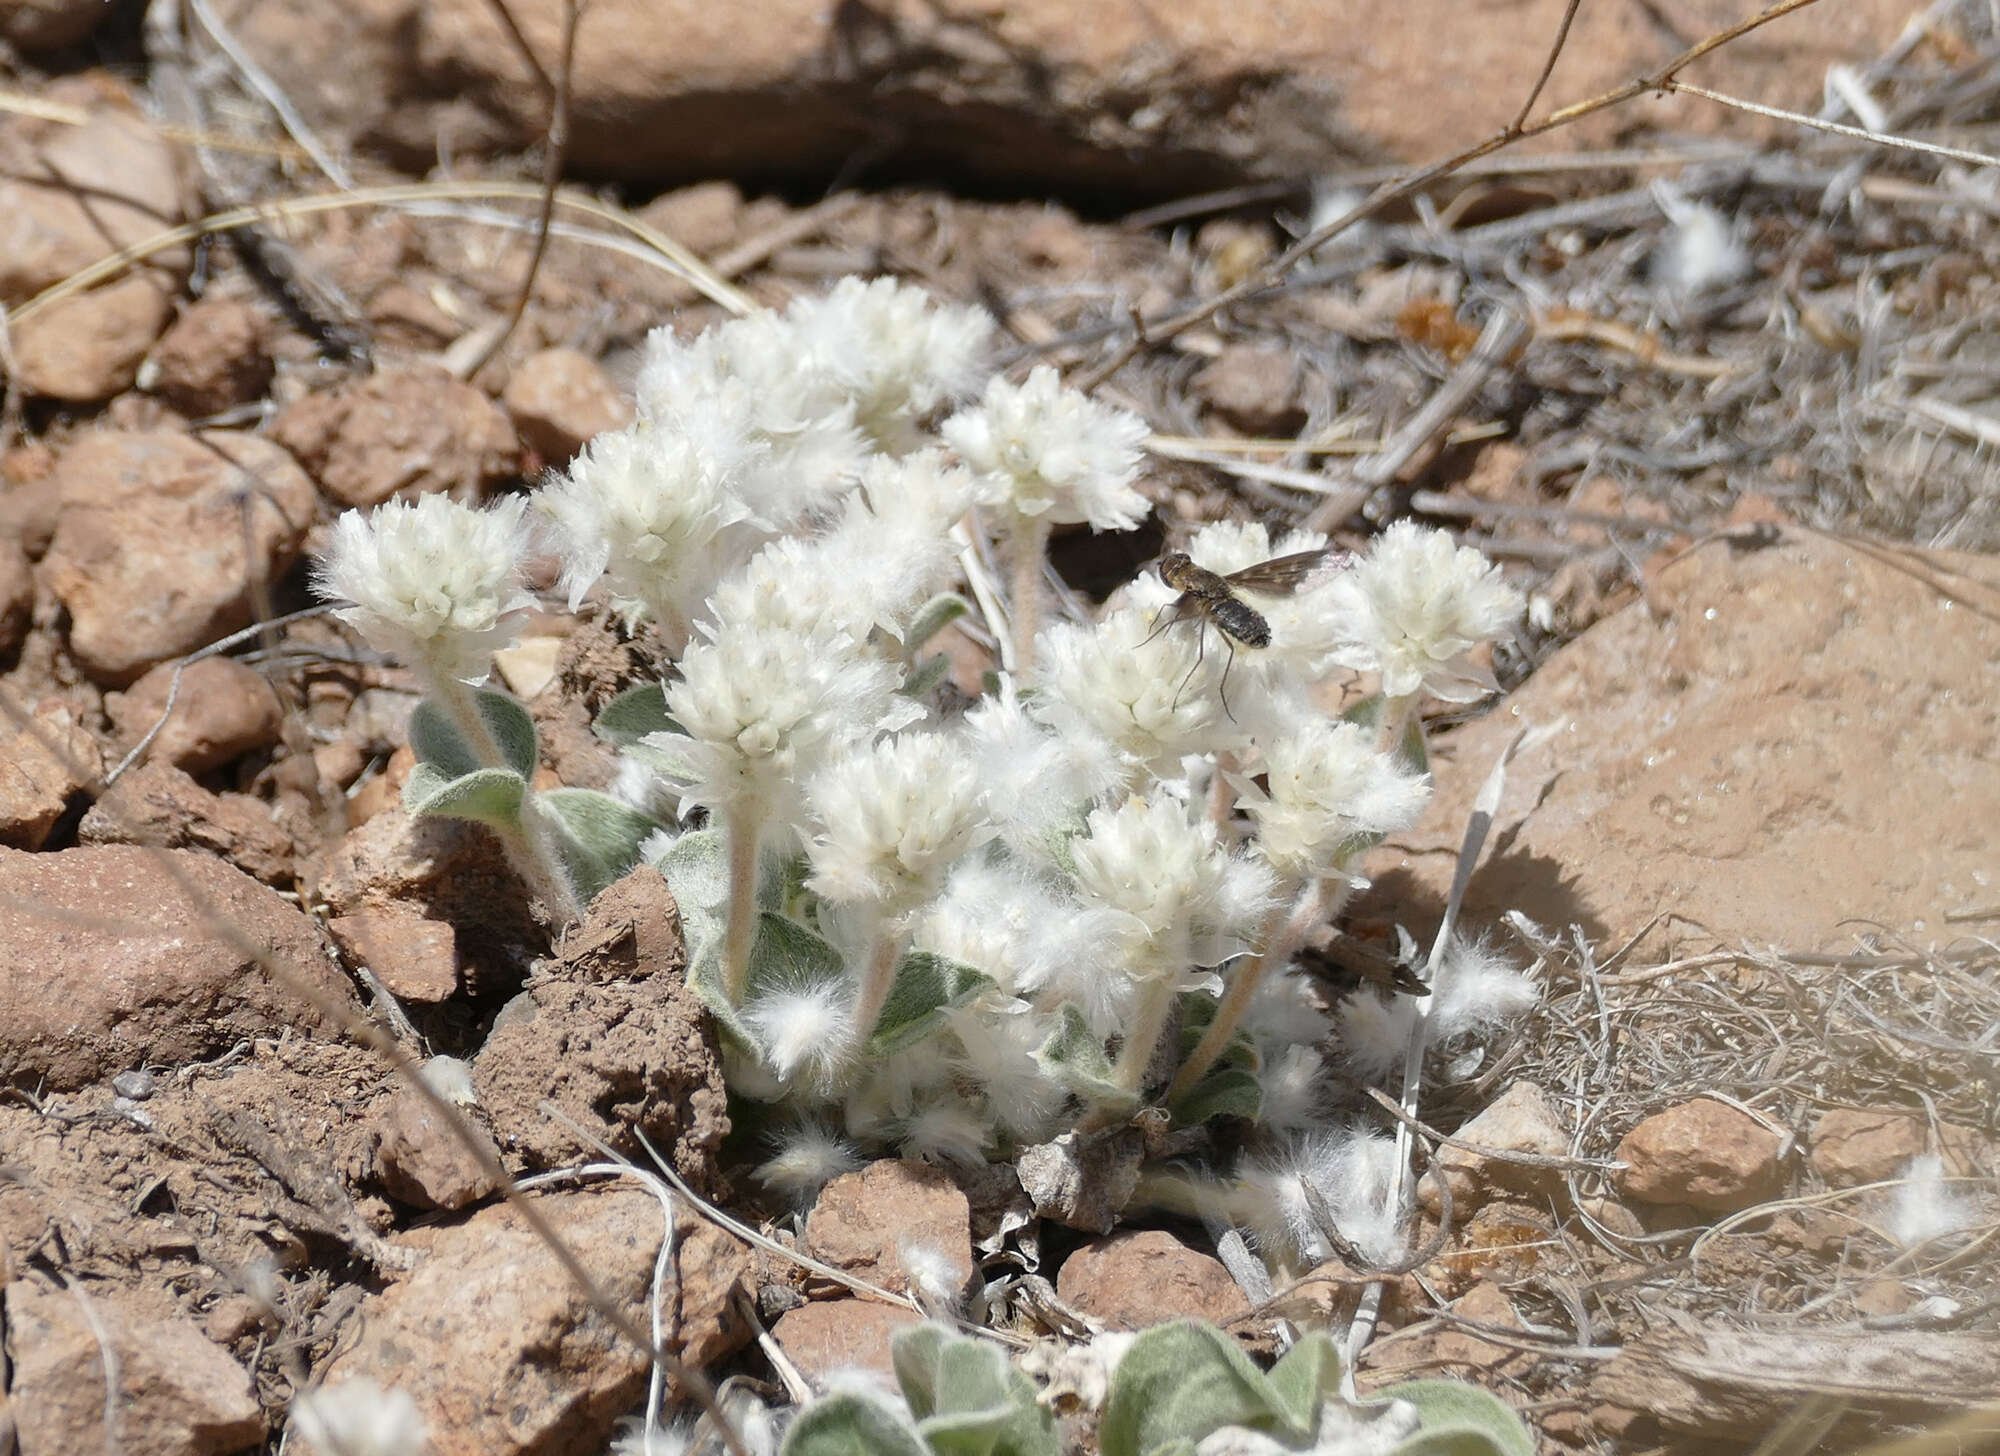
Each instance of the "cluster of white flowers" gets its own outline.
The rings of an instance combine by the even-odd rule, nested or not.
[[[1338,1200],[1379,1182],[1372,1145],[1327,1139],[1329,1058],[1381,1075],[1411,1031],[1401,1011],[1368,995],[1328,1007],[1289,967],[1292,950],[1358,880],[1357,857],[1379,837],[1414,823],[1430,790],[1400,741],[1419,693],[1462,701],[1483,680],[1472,656],[1520,604],[1484,559],[1438,532],[1399,523],[1353,566],[1332,562],[1283,595],[1249,598],[1272,628],[1267,649],[1240,649],[1148,572],[1097,620],[1040,622],[1043,550],[1051,526],[1131,527],[1149,507],[1136,485],[1145,426],[1035,370],[1019,384],[985,372],[989,319],[895,283],[847,281],[830,294],[681,339],[664,330],[649,341],[634,424],[598,439],[534,500],[572,604],[598,590],[618,613],[653,623],[674,654],[661,728],[627,750],[626,800],[680,821],[648,844],[689,914],[695,981],[723,1017],[733,1089],[772,1106],[773,1154],[758,1175],[780,1197],[801,1201],[874,1150],[976,1162],[1163,1094],[1163,1068],[1180,1097],[1221,1057],[1253,1072],[1264,1124],[1295,1149],[1240,1181],[1267,1190],[1267,1236],[1299,1254],[1314,1246],[1289,1177]],[[474,511],[429,499],[343,520],[322,580],[376,644],[471,678],[520,595],[521,502]],[[985,622],[1018,664],[966,710],[912,682],[982,528],[1010,555],[1009,619]],[[1532,988],[1476,955],[1438,993],[1448,1034],[1516,1012]],[[1195,562],[1224,573],[1325,542],[1223,523],[1196,532],[1187,548]],[[1355,668],[1374,675],[1383,699],[1372,718],[1328,716]],[[1178,1036],[1207,1024],[1194,1051],[1177,1060]]]

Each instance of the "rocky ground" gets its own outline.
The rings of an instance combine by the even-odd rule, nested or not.
[[[852,272],[892,272],[996,313],[1016,355],[1089,375],[1146,318],[1250,277],[1332,201],[1507,122],[1532,83],[1564,7],[1322,4],[1048,5],[591,5],[577,38],[563,208],[522,312],[547,95],[477,0],[207,8],[4,0],[10,83],[0,129],[0,296],[8,310],[0,544],[0,1453],[275,1451],[293,1390],[330,1374],[371,1374],[416,1394],[446,1453],[595,1453],[646,1395],[647,1363],[590,1306],[476,1161],[342,1016],[372,1006],[407,1052],[440,1057],[492,1150],[516,1173],[655,1147],[693,1188],[756,1225],[767,1215],[734,1183],[719,1069],[663,887],[636,876],[555,952],[481,831],[402,813],[413,680],[313,612],[303,567],[336,511],[418,491],[516,491],[626,415],[624,380],[647,328],[723,317],[646,239],[663,235],[764,304]],[[1352,542],[1404,514],[1459,526],[1529,592],[1529,622],[1494,658],[1506,694],[1475,717],[1437,706],[1437,802],[1423,827],[1380,849],[1347,931],[1372,943],[1434,925],[1480,785],[1522,734],[1465,913],[1537,967],[1546,1001],[1509,1048],[1423,1121],[1453,1134],[1423,1188],[1448,1235],[1426,1264],[1393,1280],[1361,1380],[1469,1373],[1523,1410],[1551,1450],[1716,1449],[1801,1420],[1844,1448],[2000,1398],[1995,1298],[2000,761],[1993,710],[2000,613],[1991,312],[2000,288],[1992,169],[1812,134],[1684,96],[1606,110],[1549,143],[1497,155],[1324,247],[1275,286],[1136,353],[1099,388],[1154,425],[1156,525],[1129,538],[1058,540],[1054,558],[1079,603],[1104,596],[1192,522],[1232,515],[1317,523]],[[1345,1326],[1362,1276],[1337,1264],[1255,1308],[1199,1227],[1159,1221],[1097,1237],[1032,1223],[1019,1189],[888,1162],[841,1180],[778,1242],[897,1292],[911,1239],[998,1279],[1022,1328],[1128,1327],[1194,1312],[1261,1339],[1274,1315]],[[880,1360],[909,1309],[863,1298],[628,1181],[576,1178],[532,1195],[612,1300],[643,1308],[664,1230],[675,1240],[660,1313],[673,1350],[713,1373],[772,1377],[761,1329],[804,1376]],[[1826,114],[1991,151],[1996,50],[1984,7],[1825,0],[1712,56],[1694,80],[1763,101]],[[552,779],[598,786],[610,770],[589,713],[655,667],[645,645],[550,605],[501,672],[538,715]],[[1548,94],[1558,104],[1642,73],[1750,8],[1714,1],[1673,8],[1585,4]],[[1734,265],[1693,290],[1677,270],[1696,203],[1721,221]],[[554,0],[514,0],[524,33],[553,69],[562,31]],[[1970,1211],[1948,1232],[1908,1218],[1911,1186]],[[163,228],[254,203],[252,226],[164,238]]]

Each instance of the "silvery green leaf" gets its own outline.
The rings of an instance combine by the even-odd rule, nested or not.
[[[956,593],[945,593],[934,597],[917,611],[903,635],[905,651],[912,654],[951,623],[971,612],[970,605]]]
[[[921,1438],[882,1403],[857,1394],[844,1393],[826,1396],[809,1403],[794,1417],[779,1448],[779,1456],[930,1456]]]
[[[1396,1448],[1395,1456],[1535,1456],[1535,1439],[1517,1414],[1502,1400],[1479,1387],[1458,1380],[1432,1379],[1406,1383],[1377,1392],[1377,1400],[1404,1400],[1417,1408],[1420,1420],[1419,1432]]]
[[[803,991],[846,976],[845,960],[833,946],[802,924],[769,912],[759,914],[744,1000],[746,1006],[753,1004],[763,995],[781,991]],[[688,983],[721,1024],[747,1048],[758,1045],[740,1009],[729,1004],[721,960],[721,935],[718,930],[692,957]]]
[[[504,768],[476,769],[448,779],[434,763],[420,762],[412,770],[403,790],[404,806],[413,817],[432,816],[465,819],[485,823],[501,830],[518,831],[527,785],[522,776]]]
[[[1255,1121],[1261,1109],[1263,1091],[1254,1074],[1246,1068],[1224,1064],[1211,1071],[1171,1107],[1175,1124],[1192,1128],[1220,1115]]]
[[[867,1044],[870,1054],[886,1055],[920,1042],[943,1023],[947,1011],[962,1006],[992,984],[991,979],[970,966],[929,951],[913,951],[898,964],[892,987]]]
[[[1301,1441],[1310,1439],[1314,1423],[1295,1420],[1286,1401],[1229,1336],[1214,1326],[1194,1321],[1178,1321],[1141,1332],[1114,1371],[1099,1434],[1101,1456],[1149,1456],[1159,1447],[1182,1441],[1197,1443],[1223,1426],[1245,1426]]]
[[[1300,1338],[1274,1365],[1266,1378],[1293,1424],[1312,1429],[1324,1404],[1338,1395],[1344,1362],[1338,1347],[1325,1331],[1312,1331]]]
[[[681,726],[668,714],[663,684],[657,682],[641,683],[616,695],[601,709],[591,727],[597,735],[619,747],[629,747],[651,733],[682,733]]]
[[[661,871],[681,913],[684,935],[693,961],[706,941],[719,938],[726,918],[730,889],[726,837],[721,830],[705,829],[686,832],[671,841],[663,851],[649,855],[650,862]]]
[[[553,820],[560,832],[562,857],[580,900],[587,905],[598,893],[629,871],[638,860],[640,844],[663,826],[649,816],[600,791],[580,788],[559,788],[537,795],[536,806]]]
[[[1072,1003],[1064,1003],[1058,1011],[1056,1027],[1034,1055],[1035,1061],[1049,1076],[1086,1101],[1100,1103],[1118,1100],[1122,1095],[1111,1081],[1112,1063],[1102,1044],[1090,1030],[1080,1009]]]
[[[435,765],[447,778],[460,778],[487,766],[450,717],[432,699],[424,699],[412,713],[409,726],[409,742],[418,761]],[[539,759],[535,726],[526,708],[510,695],[492,690],[477,690],[471,697],[505,764],[525,779],[532,777]]]
[[[995,1345],[950,1332],[937,1325],[922,1325],[899,1333],[892,1343],[892,1358],[899,1385],[929,1447],[940,1456],[1058,1456],[1060,1448],[1052,1415],[1037,1403],[1037,1389]]]

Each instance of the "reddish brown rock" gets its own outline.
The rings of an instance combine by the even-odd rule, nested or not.
[[[1533,1358],[1512,1345],[1482,1338],[1475,1329],[1449,1326],[1389,1342],[1367,1354],[1367,1367],[1359,1383],[1369,1392],[1402,1379],[1440,1375],[1465,1377],[1471,1374],[1526,1368]],[[1481,1279],[1450,1304],[1451,1312],[1463,1319],[1503,1330],[1523,1330],[1522,1322],[1503,1289],[1491,1281]]]
[[[125,1456],[228,1456],[260,1447],[267,1429],[247,1371],[187,1319],[148,1319],[127,1308],[118,1295],[99,1287],[73,1292],[18,1278],[5,1286],[8,1347],[14,1358],[8,1401],[21,1456],[68,1456],[114,1450]],[[106,1368],[116,1370],[117,1398],[106,1401]],[[106,1431],[107,1409],[117,1424]]]
[[[96,738],[77,722],[71,708],[53,701],[36,710],[27,724],[0,714],[0,845],[29,850],[40,848],[73,799],[95,780],[103,767]]]
[[[167,330],[151,355],[149,387],[184,414],[198,417],[212,414],[261,398],[273,377],[274,363],[268,350],[266,317],[250,303],[215,295],[193,302]]]
[[[1714,539],[1659,566],[1644,600],[1609,617],[1558,652],[1498,710],[1441,740],[1432,762],[1439,790],[1422,823],[1368,857],[1374,888],[1353,913],[1385,912],[1411,924],[1413,903],[1442,903],[1472,801],[1497,758],[1526,725],[1568,724],[1555,738],[1524,749],[1511,763],[1490,842],[1497,847],[1471,878],[1465,922],[1485,924],[1514,909],[1547,926],[1579,924],[1599,943],[1618,944],[1670,909],[1683,945],[1715,942],[1809,949],[1848,945],[1856,920],[1887,925],[1921,943],[1954,935],[1944,915],[1992,903],[1991,869],[2000,859],[2000,774],[1993,771],[1991,713],[1965,685],[1986,680],[2000,655],[2000,583],[1990,556],[1852,548],[1830,538],[1790,534],[1770,549],[1740,550]]]
[[[293,452],[328,495],[348,507],[370,507],[398,493],[452,492],[469,500],[518,469],[519,445],[505,415],[483,393],[434,365],[414,365],[384,370],[305,397],[286,407],[272,424],[271,437]]]
[[[40,560],[50,545],[60,513],[60,484],[55,474],[56,452],[43,445],[19,448],[0,458],[0,476],[4,476],[4,484],[0,484],[0,539],[13,541],[32,560]]]
[[[852,1297],[811,1302],[784,1312],[772,1326],[772,1334],[786,1354],[808,1379],[818,1383],[842,1371],[865,1371],[888,1377],[893,1376],[891,1345],[895,1334],[923,1323],[922,1317],[905,1307]]]
[[[805,1242],[815,1257],[897,1294],[911,1289],[911,1261],[918,1260],[956,1276],[950,1291],[962,1295],[974,1271],[969,1202],[964,1192],[940,1169],[913,1160],[882,1159],[858,1171],[835,1178],[823,1188],[806,1221]]]
[[[708,257],[734,242],[741,227],[745,200],[734,182],[709,180],[663,194],[638,209],[639,219],[700,257]]]
[[[1629,1165],[1615,1177],[1621,1194],[1645,1204],[1685,1204],[1706,1212],[1725,1213],[1747,1208],[1780,1195],[1786,1184],[1779,1136],[1759,1120],[1713,1099],[1699,1098],[1651,1116],[1627,1133],[1615,1152],[1616,1159]]]
[[[0,659],[8,656],[21,646],[30,624],[33,604],[34,584],[29,559],[16,538],[6,535],[4,522],[0,522]]]
[[[686,954],[676,907],[657,870],[641,866],[597,896],[583,922],[564,937],[555,961],[543,965],[529,987],[503,1008],[473,1064],[478,1097],[503,1148],[539,1167],[597,1155],[571,1128],[582,1128],[629,1156],[644,1154],[635,1134],[641,1131],[698,1191],[717,1186],[716,1154],[728,1129],[727,1105],[713,1020],[685,981]],[[551,1104],[564,1115],[559,1121],[544,1109]]]
[[[63,1091],[146,1061],[173,1064],[209,1055],[246,1036],[317,1030],[323,1023],[319,1012],[290,986],[277,984],[245,953],[211,927],[210,915],[274,954],[286,973],[327,999],[348,1002],[348,986],[329,961],[317,928],[300,910],[242,872],[203,853],[104,846],[35,854],[0,849],[0,1081],[19,1079]],[[197,912],[176,877],[201,898],[206,910]]]
[[[1165,1231],[1147,1230],[1114,1234],[1081,1247],[1064,1260],[1057,1282],[1058,1295],[1068,1304],[1114,1329],[1134,1330],[1184,1317],[1222,1323],[1249,1310],[1248,1300],[1218,1259],[1187,1247]]]
[[[481,1161],[429,1102],[417,1092],[404,1087],[374,1112],[372,1139],[376,1173],[384,1188],[397,1200],[421,1209],[461,1209],[490,1195],[498,1186]],[[489,1155],[497,1160],[499,1151],[488,1134],[474,1124],[471,1128]]]
[[[1821,1115],[1811,1130],[1808,1153],[1813,1167],[1831,1187],[1842,1188],[1891,1179],[1903,1173],[1911,1159],[1935,1150],[1940,1156],[1943,1177],[1978,1177],[1992,1168],[1992,1145],[1976,1130],[1946,1123],[1938,1125],[1934,1150],[1927,1121],[1918,1111],[1896,1108],[1873,1109],[1832,1109]]]
[[[415,1401],[431,1432],[431,1456],[490,1456],[496,1452],[580,1453],[604,1450],[617,1420],[643,1400],[649,1371],[645,1353],[608,1324],[516,1211],[499,1204],[453,1223],[416,1229],[397,1241],[423,1256],[410,1276],[362,1303],[356,1344],[336,1355],[318,1377],[330,1388],[361,1377],[404,1391]],[[644,1321],[657,1253],[666,1230],[662,1207],[650,1192],[628,1187],[534,1194],[539,1210],[587,1268],[610,1303]],[[664,1291],[668,1344],[686,1363],[700,1369],[740,1346],[751,1334],[727,1301],[751,1267],[745,1251],[682,1208],[675,1215],[676,1259]]]
[[[273,821],[271,805],[244,793],[211,793],[184,771],[165,763],[145,763],[121,776],[85,815],[78,827],[78,842],[87,845],[134,845],[165,849],[192,849],[220,856],[267,885],[289,885],[295,874],[294,845],[289,835]]]
[[[1453,1217],[1462,1223],[1495,1191],[1554,1196],[1565,1188],[1563,1169],[1510,1162],[1448,1145],[1438,1151],[1432,1174],[1419,1184],[1420,1202],[1433,1217],[1440,1216],[1442,1207],[1434,1177],[1440,1175],[1449,1180],[1454,1202]],[[1570,1139],[1561,1118],[1540,1087],[1528,1082],[1517,1082],[1454,1135],[1471,1146],[1557,1159],[1570,1153]]]
[[[15,328],[13,346],[17,382],[27,393],[69,403],[85,404],[105,400],[131,387],[147,355],[172,315],[167,288],[151,273],[123,278],[95,290],[61,299]]]
[[[41,568],[44,579],[71,613],[70,649],[94,679],[113,686],[133,682],[154,664],[185,654],[247,624],[258,590],[274,583],[301,550],[316,505],[311,483],[286,453],[262,438],[230,433],[105,433],[86,433],[64,452],[57,467],[61,505],[55,534]]]
[[[1143,0],[1103,0],[1086,8],[1053,0],[944,6],[909,0],[842,6],[815,0],[767,0],[753,9],[604,0],[581,26],[576,49],[573,164],[592,173],[639,177],[838,172],[860,138],[879,138],[887,163],[987,181],[1151,189],[1169,195],[1249,174],[1302,177],[1362,154],[1430,160],[1508,123],[1534,84],[1565,11],[1561,0],[1482,9],[1440,0],[1380,6],[1361,0],[1183,0],[1166,11]],[[441,0],[415,7],[374,0],[356,16],[317,17],[295,0],[245,17],[246,42],[308,113],[432,158],[443,134],[468,147],[518,147],[538,137],[545,122],[535,81],[503,27],[478,0]],[[1875,58],[1910,18],[1907,0],[1853,0],[1829,13],[1795,16],[1703,60],[1691,78],[1725,91],[1810,109],[1828,63]],[[1672,31],[1626,6],[1582,6],[1543,105],[1595,94],[1665,62],[1694,39],[1742,17],[1741,7],[1703,0],[1675,11]],[[1672,98],[1612,110],[1563,136],[1596,146],[1634,125],[1751,129],[1758,125],[1712,106]],[[555,0],[520,0],[510,7],[537,56],[560,54],[562,6]],[[358,57],[350,66],[312,65],[327,53]]]
[[[87,110],[87,120],[80,126],[13,112],[0,119],[0,299],[12,307],[122,247],[145,240],[183,220],[189,195],[177,150],[158,135],[122,85],[99,73],[62,78],[39,89],[38,100]],[[176,283],[188,262],[184,246],[152,255],[148,265]],[[14,322],[16,345],[32,319]]]
[[[523,442],[538,453],[546,464],[559,467],[566,463],[583,444],[601,432],[618,428],[630,421],[633,409],[595,360],[573,349],[549,348],[529,356],[514,370],[501,399]]]
[[[328,924],[329,932],[352,963],[365,965],[397,999],[418,1004],[437,1004],[452,998],[459,986],[456,934],[449,923],[403,912],[361,912],[332,918]]]
[[[1298,406],[1299,379],[1296,355],[1288,348],[1239,343],[1225,346],[1219,355],[1193,377],[1192,388],[1214,411],[1235,428],[1253,436],[1284,436],[1294,433],[1305,421],[1305,411]]]
[[[272,747],[279,741],[282,713],[276,694],[258,671],[228,657],[207,657],[182,669],[172,711],[147,750],[146,761],[167,762],[194,775],[225,765],[246,753]],[[128,751],[159,723],[173,685],[175,665],[162,663],[145,674],[125,692],[107,694],[105,709],[121,736],[120,753]]]

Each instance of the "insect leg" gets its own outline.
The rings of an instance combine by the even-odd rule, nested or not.
[[[1198,618],[1197,645],[1197,658],[1178,687],[1174,698],[1170,706],[1170,711],[1177,709],[1182,694],[1188,684],[1201,666],[1204,657],[1207,622],[1205,618]]]
[[[1218,689],[1218,693],[1226,715],[1232,723],[1236,722],[1227,700],[1226,690],[1228,677],[1235,655],[1235,645],[1225,632],[1224,637],[1227,650],[1225,665]]]
[[[1155,617],[1154,626],[1147,636],[1139,645],[1144,646],[1168,628],[1185,619],[1186,609],[1190,604],[1191,598],[1184,594],[1162,607]]]

